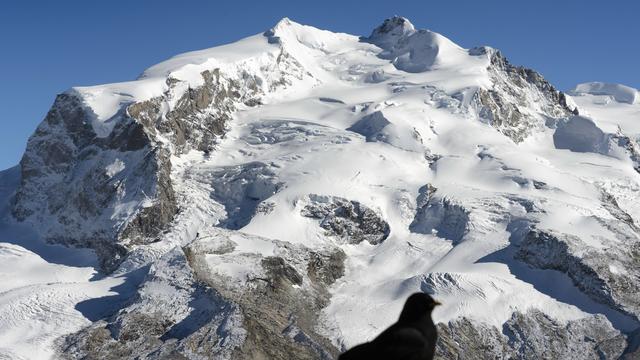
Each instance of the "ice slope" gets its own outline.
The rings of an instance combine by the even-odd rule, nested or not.
[[[164,95],[173,78],[183,82],[171,99],[202,83],[201,72],[218,68],[262,74],[266,63],[286,52],[304,69],[305,75],[277,92],[265,87],[260,106],[239,105],[213,151],[171,152],[171,179],[180,211],[153,244],[130,245],[128,257],[111,276],[97,277],[92,262],[62,262],[49,255],[61,251],[41,244],[10,222],[3,226],[0,270],[9,281],[0,295],[0,346],[15,357],[51,356],[54,339],[88,325],[111,309],[102,309],[100,299],[131,294],[147,265],[164,264],[189,245],[203,254],[199,276],[215,278],[256,297],[253,281],[263,275],[259,259],[280,255],[300,269],[306,251],[342,250],[346,255],[343,275],[328,287],[329,299],[314,330],[328,338],[338,350],[369,339],[395,320],[405,298],[414,291],[429,291],[445,304],[434,313],[435,320],[444,323],[464,317],[500,330],[516,314],[537,310],[563,325],[580,320],[597,320],[615,332],[633,332],[639,325],[637,303],[620,296],[607,297],[589,286],[592,280],[557,264],[535,266],[542,261],[521,251],[531,239],[525,236],[530,228],[571,239],[571,255],[578,259],[604,258],[595,268],[615,278],[637,276],[637,270],[622,258],[605,258],[636,238],[640,208],[634,200],[639,187],[632,146],[619,140],[637,135],[637,104],[601,100],[611,92],[599,87],[580,87],[572,98],[581,113],[554,118],[544,114],[540,103],[517,104],[537,122],[519,143],[501,133],[496,124],[481,118],[475,106],[480,90],[493,91],[499,99],[518,99],[513,89],[498,89],[493,51],[468,51],[435,32],[415,29],[408,20],[397,17],[387,20],[367,38],[328,32],[283,19],[271,30],[225,46],[180,55],[147,69],[137,81],[71,90],[95,116],[91,126],[97,137],[108,137],[124,106]],[[317,218],[305,215],[305,209],[317,199],[339,199],[355,202],[379,215],[389,226],[388,236],[379,244],[349,242]],[[140,301],[165,303],[165,284],[147,278]],[[125,318],[131,309],[149,309],[148,303],[133,303],[119,312]],[[16,184],[15,170],[2,174],[2,184]],[[176,310],[186,320],[191,309],[185,299]],[[309,281],[304,275],[293,291],[308,291]],[[1,203],[8,204],[13,188],[7,185]],[[531,73],[521,72],[522,81],[537,81]],[[116,172],[122,167],[113,162],[104,171]],[[232,250],[215,248],[226,238]],[[539,99],[539,93],[525,93],[525,99]],[[168,139],[160,139],[170,150],[175,149]],[[180,276],[181,269],[162,276]],[[155,289],[162,299],[153,299]],[[47,325],[39,330],[33,323]],[[16,300],[26,308],[16,308]]]

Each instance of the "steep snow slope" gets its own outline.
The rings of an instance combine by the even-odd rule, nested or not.
[[[30,299],[49,292],[51,300],[33,300],[78,320],[64,327],[51,320],[44,340],[6,348],[16,354],[51,353],[53,337],[64,335],[55,342],[60,356],[231,358],[332,358],[345,348],[371,338],[396,319],[405,298],[414,291],[430,292],[445,304],[434,313],[442,334],[438,349],[439,357],[554,358],[617,358],[624,352],[632,356],[640,322],[638,221],[640,209],[634,201],[638,188],[637,104],[628,101],[626,87],[579,86],[569,99],[534,71],[510,64],[499,51],[486,47],[465,50],[438,33],[415,29],[407,19],[396,17],[387,20],[366,38],[328,32],[283,19],[273,29],[229,45],[180,55],[147,69],[137,81],[71,90],[60,97],[31,140],[21,165],[21,179],[10,209],[17,219],[32,224],[37,233],[30,237],[95,249],[102,268],[113,272],[104,278],[90,279],[91,263],[61,265],[35,256],[53,251],[43,246],[16,256],[17,245],[6,246],[6,259],[23,258],[25,271],[51,270],[49,275],[22,276],[8,287],[0,318],[8,324],[25,324],[26,315],[13,320],[9,300],[16,296]],[[76,309],[91,297],[110,296],[114,290],[127,301],[96,315]],[[54,274],[73,284],[42,286]],[[20,224],[10,223],[2,239],[18,233]],[[3,339],[14,339],[22,330],[6,330]],[[9,204],[10,185],[2,202]],[[16,269],[2,266],[5,275]],[[40,284],[23,291],[24,284]],[[61,299],[61,293],[79,294]]]

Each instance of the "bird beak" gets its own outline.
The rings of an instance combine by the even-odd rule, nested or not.
[[[435,306],[443,305],[442,304],[442,303],[436,300],[434,302]]]

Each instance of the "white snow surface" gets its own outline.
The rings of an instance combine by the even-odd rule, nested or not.
[[[487,56],[474,56],[438,33],[415,29],[408,21],[391,33],[403,43],[377,38],[362,42],[357,36],[327,32],[284,19],[265,35],[259,34],[228,45],[179,55],[146,70],[137,81],[72,89],[96,115],[92,126],[99,137],[107,137],[123,104],[147,99],[164,93],[168,76],[198,86],[203,70],[224,67],[259,66],[261,60],[286,49],[318,82],[298,82],[284,94],[269,94],[264,105],[238,110],[223,141],[209,156],[195,151],[173,159],[172,179],[183,211],[158,243],[139,247],[113,276],[97,277],[89,252],[42,245],[29,232],[6,220],[6,205],[15,185],[15,169],[2,172],[3,224],[0,231],[0,352],[11,358],[45,358],[52,355],[52,340],[89,324],[98,309],[79,306],[82,302],[131,293],[135,278],[125,274],[205,232],[228,217],[222,200],[211,200],[219,180],[211,174],[252,163],[264,164],[283,187],[271,194],[257,193],[272,211],[257,212],[236,233],[237,251],[273,255],[274,248],[265,238],[316,248],[338,245],[347,253],[346,274],[331,287],[332,299],[317,328],[337,344],[349,346],[371,338],[395,320],[408,294],[427,289],[445,304],[434,312],[436,322],[465,316],[499,327],[517,310],[538,309],[563,322],[603,312],[617,328],[627,330],[637,326],[631,319],[589,299],[563,274],[549,270],[535,270],[491,256],[510,246],[509,220],[520,217],[535,217],[538,227],[578,236],[586,247],[597,249],[615,245],[616,238],[590,215],[611,217],[600,205],[601,188],[607,189],[634,219],[640,219],[640,207],[635,200],[640,179],[628,159],[588,148],[583,152],[554,146],[554,129],[545,128],[518,145],[478,119],[464,105],[466,97],[479,87],[490,87]],[[390,226],[391,234],[382,244],[341,245],[299,211],[308,194],[329,195],[357,201],[380,213]],[[616,127],[640,135],[639,110],[625,87],[579,85],[572,98],[589,119],[577,121],[587,133],[576,141],[590,141],[592,133],[613,133]],[[457,239],[411,232],[419,189],[427,183],[437,187],[437,194],[468,210],[470,230]],[[369,142],[366,135],[347,129],[371,114],[384,117],[382,135]],[[256,271],[254,262],[209,264],[217,271],[240,281]],[[117,160],[106,169],[114,173],[124,170]],[[424,154],[441,155],[431,167]],[[530,214],[525,201],[545,211]],[[612,96],[617,102],[601,103],[601,96]],[[543,189],[534,188],[534,181],[547,184]],[[227,198],[244,195],[227,193]]]
[[[615,84],[599,82],[591,82],[579,84],[570,92],[577,95],[585,94],[609,96],[614,100],[621,103],[634,104],[638,98],[638,90],[631,87],[619,84]]]
[[[581,113],[590,117],[595,121],[602,130],[611,133],[615,133],[619,130],[627,134],[632,134],[636,135],[640,134],[640,101],[615,101],[615,98],[610,93],[594,92],[586,92],[572,91],[570,98],[578,107]],[[632,90],[637,92],[637,90],[621,85],[619,86],[623,88],[630,89],[628,93]],[[575,89],[580,89],[582,85],[578,85]]]

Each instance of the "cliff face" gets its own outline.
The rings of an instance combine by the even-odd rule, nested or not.
[[[565,94],[557,90],[537,72],[531,69],[512,65],[498,50],[486,47],[470,49],[470,54],[490,57],[490,65],[487,69],[493,85],[490,89],[479,88],[474,97],[473,102],[480,118],[486,121],[515,142],[521,142],[537,130],[546,125],[546,122],[565,117],[577,112],[577,108],[569,108]]]
[[[344,349],[370,339],[395,320],[406,296],[416,291],[427,291],[446,304],[433,314],[442,335],[437,347],[440,358],[579,358],[612,359],[637,353],[639,266],[638,148],[640,129],[634,122],[639,107],[629,88],[599,85],[579,86],[571,97],[560,92],[535,71],[510,64],[499,51],[486,47],[465,50],[438,33],[415,29],[406,18],[393,17],[364,38],[328,32],[282,19],[273,29],[229,45],[180,55],[147,69],[137,81],[72,89],[59,96],[29,142],[20,166],[20,181],[8,207],[17,221],[29,225],[47,242],[94,249],[107,278],[143,277],[118,308],[54,341],[60,358],[204,358],[333,359]]]
[[[154,236],[172,219],[177,209],[170,177],[171,167],[167,150],[155,145],[153,139],[143,125],[123,112],[119,123],[107,138],[97,138],[89,123],[90,115],[77,96],[63,94],[58,96],[46,118],[29,140],[26,152],[21,161],[21,184],[15,198],[13,212],[17,219],[30,222],[52,242],[98,249],[105,268],[114,268],[126,253],[125,245],[130,242],[144,242],[143,236]],[[120,240],[123,234],[134,235],[125,239]]]

